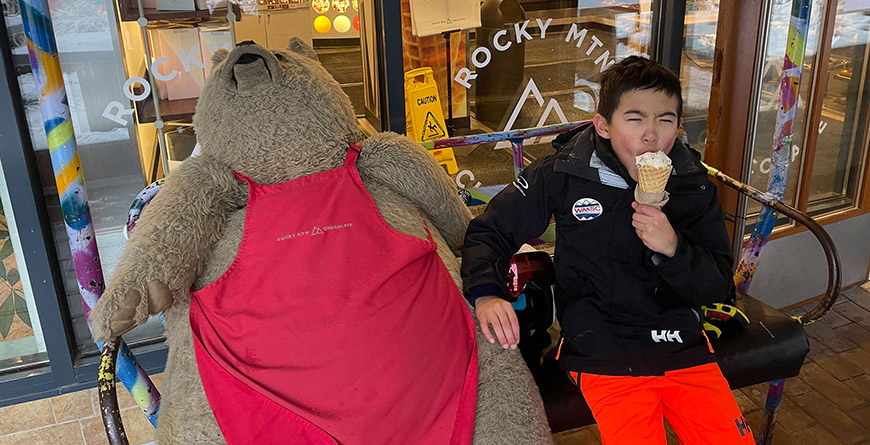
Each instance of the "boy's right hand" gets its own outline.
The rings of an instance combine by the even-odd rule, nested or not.
[[[490,343],[495,343],[495,338],[490,330],[490,326],[504,349],[516,349],[520,339],[519,324],[514,310],[509,302],[501,298],[494,296],[486,296],[475,299],[475,306],[477,317],[480,323],[481,329],[487,339]]]

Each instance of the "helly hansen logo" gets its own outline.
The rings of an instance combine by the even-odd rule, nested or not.
[[[652,329],[651,333],[653,341],[657,343],[664,341],[669,342],[674,342],[683,343],[682,339],[681,339],[679,330],[674,331],[664,330],[657,331]]]
[[[748,433],[752,433],[751,429],[743,416],[735,419],[735,421],[737,428],[740,433],[741,437],[745,436]]]

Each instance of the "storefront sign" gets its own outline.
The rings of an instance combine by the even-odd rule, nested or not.
[[[152,86],[148,80],[138,75],[127,79],[122,88],[123,94],[131,101],[137,102],[147,99],[151,94],[153,90]],[[188,51],[181,47],[177,51],[177,56],[182,68],[186,74],[198,69],[201,74],[206,65],[196,57],[201,56],[200,45],[193,45]],[[171,81],[183,73],[172,67],[168,57],[160,57],[153,60],[149,69],[156,80],[164,82]],[[132,116],[134,110],[117,101],[111,101],[104,109],[102,116],[122,126],[128,126],[127,116],[131,117],[129,122],[133,121]],[[219,49],[214,45],[208,43],[207,48],[210,55]],[[139,85],[142,90],[137,94],[131,89],[135,85]],[[169,66],[171,70],[167,74],[162,71],[166,71],[165,66]],[[231,50],[230,45],[224,45],[224,49]]]
[[[585,55],[595,57],[594,62],[602,72],[616,61],[611,58],[611,51],[603,49],[603,41],[586,28],[582,28],[576,24],[572,24],[564,40],[566,44],[572,44],[578,48],[586,48]],[[503,52],[510,48],[514,43],[519,44],[536,38],[543,39],[547,37],[547,30],[553,19],[549,17],[545,20],[535,19],[538,30],[537,36],[533,35],[528,28],[531,20],[513,24],[515,39],[508,39],[508,30],[504,29],[492,34],[492,47],[497,51]],[[126,81],[123,88],[123,94],[132,101],[141,101],[149,97],[153,89],[148,80],[135,75]],[[101,115],[124,127],[128,124],[127,116],[132,116],[134,110],[117,101],[111,101]],[[182,63],[184,71],[191,73],[191,65],[201,70],[204,64],[195,56],[200,54],[199,45],[194,45],[188,52],[181,48],[177,52],[178,58]],[[160,57],[153,61],[150,68],[155,79],[162,81],[170,81],[180,74],[176,68],[167,73],[161,72],[161,65],[165,65],[169,62],[167,57]],[[492,60],[492,51],[487,47],[480,46],[472,52],[471,58],[473,65],[478,69],[484,69]],[[453,80],[468,89],[472,88],[470,83],[478,76],[465,67],[461,67]],[[551,112],[556,112],[562,122],[566,121],[557,104],[549,103],[543,115],[544,121]],[[143,91],[135,95],[130,87],[135,84],[141,85]],[[534,83],[530,82],[526,89],[534,88]],[[218,48],[208,45],[212,53]],[[853,0],[857,2],[870,2],[870,0]],[[543,107],[541,102],[536,95],[539,103]]]
[[[760,173],[765,174],[769,174],[772,161],[771,157],[767,157],[760,161],[753,159],[753,166],[757,165]],[[797,144],[793,144],[791,152],[791,158],[788,162],[795,162],[799,156],[801,151],[801,147]],[[828,122],[822,121],[819,123],[818,133],[821,136],[828,126]]]
[[[570,29],[565,39],[566,44],[574,44],[578,49],[588,44],[585,54],[590,57],[594,52],[598,52],[594,63],[600,66],[601,73],[616,60],[610,58],[610,50],[601,51],[603,44],[602,40],[585,28],[581,28],[576,24],[572,24]],[[484,69],[492,60],[492,54],[489,48],[481,46],[472,51],[471,60],[476,69]],[[505,51],[513,45],[514,41],[506,39],[508,30],[501,30],[493,34],[492,41],[492,47],[501,52]],[[527,30],[530,20],[514,24],[514,33],[518,45],[525,40],[534,40],[533,35]],[[457,73],[453,80],[468,89],[472,88],[470,82],[478,76],[472,73],[467,67],[462,67]],[[553,19],[549,17],[545,22],[540,19],[535,19],[540,31],[538,38],[542,39],[546,38],[546,31]],[[588,34],[589,40],[585,40]]]

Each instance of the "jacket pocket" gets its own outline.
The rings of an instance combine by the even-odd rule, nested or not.
[[[562,335],[565,339],[562,355],[569,354],[582,359],[609,360],[621,359],[624,350],[620,342],[618,333],[614,325],[607,320],[598,304],[593,297],[581,299],[567,308],[562,329]]]

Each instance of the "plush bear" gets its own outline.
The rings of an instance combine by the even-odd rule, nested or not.
[[[107,290],[90,314],[95,341],[112,339],[145,322],[148,316],[162,312],[165,316],[165,334],[169,352],[166,366],[158,422],[158,438],[161,444],[224,443],[224,438],[207,399],[198,370],[190,319],[192,291],[200,290],[228,274],[240,249],[245,229],[249,189],[246,181],[264,185],[279,184],[343,166],[350,144],[358,143],[360,148],[356,164],[362,183],[385,221],[393,230],[434,243],[453,285],[461,287],[456,252],[460,249],[470,216],[451,183],[435,160],[417,142],[393,133],[379,133],[362,141],[350,102],[338,84],[318,62],[315,51],[295,38],[285,51],[271,51],[252,43],[241,44],[231,51],[220,50],[214,54],[212,73],[197,106],[194,124],[202,152],[172,172],[131,233]],[[478,380],[474,444],[532,444],[553,442],[537,387],[519,352],[488,343],[476,325]],[[257,305],[257,283],[251,282],[249,295],[237,296],[243,304]],[[294,208],[272,208],[276,220]],[[391,425],[397,429],[424,428],[419,425]],[[316,276],[317,272],[300,265],[299,270]],[[370,366],[385,366],[372,356]],[[336,334],[325,329],[316,335],[328,336]],[[463,301],[460,308],[473,312]],[[351,259],[360,252],[346,252]],[[314,299],[319,295],[302,295]]]

